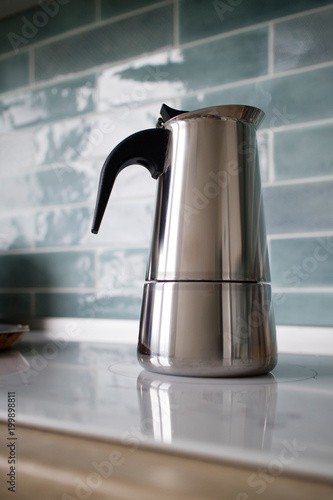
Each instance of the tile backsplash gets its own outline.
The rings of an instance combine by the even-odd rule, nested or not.
[[[112,148],[129,134],[155,125],[162,102],[181,109],[192,109],[219,104],[248,104],[264,109],[266,117],[258,136],[276,318],[278,324],[332,326],[333,322],[333,33],[333,4],[327,1],[307,0],[268,2],[264,0],[166,0],[53,0],[0,22],[0,312],[2,319],[45,317],[69,317],[138,319],[140,313],[141,297],[153,219],[156,184],[145,169],[130,167],[119,175],[99,236],[91,235],[90,229],[101,164]]]

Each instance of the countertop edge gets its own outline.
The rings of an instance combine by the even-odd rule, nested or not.
[[[40,336],[51,339],[60,339],[70,341],[101,342],[137,344],[139,325],[139,320],[107,319],[59,318],[42,318],[28,322],[32,331],[27,335],[34,340]],[[277,325],[277,340],[279,353],[286,353],[324,355],[333,355],[333,327],[303,326],[299,326]]]

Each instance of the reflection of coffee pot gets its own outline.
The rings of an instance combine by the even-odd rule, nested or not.
[[[273,375],[269,374],[264,377],[247,379],[230,379],[226,380],[214,379],[192,379],[158,375],[143,370],[137,380],[137,388],[139,401],[141,425],[142,432],[160,442],[172,443],[177,439],[208,443],[212,445],[230,445],[252,450],[271,450],[272,438],[277,399],[277,385]]]
[[[149,370],[162,373],[195,376],[241,376],[268,373],[275,365],[277,360],[274,316],[272,308],[270,277],[256,138],[256,130],[265,116],[259,109],[241,105],[219,106],[188,112],[178,111],[163,105],[157,128],[145,130],[132,135],[123,141],[110,153],[102,169],[92,232],[97,233],[117,174],[126,166],[136,163],[145,166],[154,178],[159,180],[154,229],[143,299],[138,349],[138,361]]]

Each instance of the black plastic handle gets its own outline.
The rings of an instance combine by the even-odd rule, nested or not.
[[[141,165],[147,168],[155,180],[164,172],[164,165],[170,132],[163,128],[159,129],[148,129],[134,134],[125,139],[114,148],[105,161],[101,171],[98,191],[95,210],[92,227],[92,233],[97,234],[117,175],[127,166],[135,164]]]

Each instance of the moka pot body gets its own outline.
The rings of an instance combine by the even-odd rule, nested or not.
[[[258,375],[269,372],[276,365],[277,357],[274,314],[272,304],[269,265],[256,136],[256,130],[265,115],[260,110],[246,106],[220,106],[182,114],[167,121],[163,127],[170,131],[163,175],[159,177],[155,217],[151,248],[143,296],[138,347],[138,361],[148,370],[173,375],[231,377]]]

